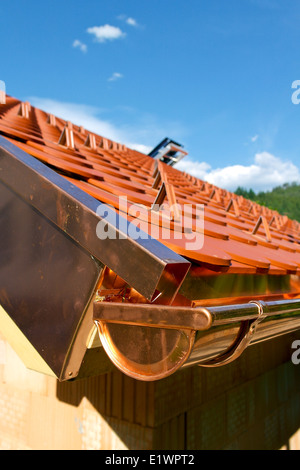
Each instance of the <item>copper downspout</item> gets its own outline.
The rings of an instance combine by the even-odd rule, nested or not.
[[[273,338],[296,330],[300,328],[300,299],[267,302],[255,301],[246,304],[201,308],[169,307],[147,304],[139,304],[100,302],[94,302],[94,321],[98,329],[103,347],[114,364],[126,374],[139,380],[150,381],[161,379],[170,375],[180,368],[195,365],[206,367],[217,367],[225,365],[239,358],[247,347],[258,342],[269,340]]]

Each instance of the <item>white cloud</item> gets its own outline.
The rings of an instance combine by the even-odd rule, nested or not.
[[[127,110],[119,108],[118,113],[126,112],[125,124],[118,125],[104,117],[107,111],[96,107],[79,104],[60,102],[55,100],[35,97],[26,98],[32,105],[78,125],[83,126],[88,130],[102,136],[124,144],[131,148],[147,154],[167,135],[173,135],[181,139],[188,132],[179,122],[161,123],[154,115],[142,114],[131,108]],[[206,162],[200,162],[187,157],[177,164],[176,168],[195,176],[202,180],[207,181],[219,187],[233,191],[239,186],[257,191],[264,190],[269,190],[277,186],[290,182],[300,182],[300,169],[290,161],[284,160],[267,152],[256,153],[252,163],[248,165],[229,165],[222,168],[214,168]],[[132,123],[128,124],[128,114]]]
[[[78,125],[83,126],[88,130],[102,136],[124,144],[143,153],[148,154],[165,135],[174,135],[181,139],[187,131],[178,123],[174,122],[161,124],[154,115],[141,114],[132,109],[127,110],[126,124],[117,125],[104,117],[106,111],[96,107],[79,104],[61,102],[49,99],[34,97],[28,97],[28,101],[34,106]],[[177,164],[176,168],[195,176],[202,180],[207,181],[219,187],[233,191],[239,186],[257,191],[268,190],[288,182],[300,182],[300,169],[290,161],[286,161],[267,152],[256,153],[252,163],[248,165],[231,165],[221,168],[214,168],[206,162],[200,162],[187,157]],[[130,114],[132,124],[128,124],[128,114]]]
[[[126,23],[131,26],[137,27],[138,25],[137,21],[133,18],[130,17],[126,19]]]
[[[79,48],[83,53],[86,53],[87,51],[87,45],[78,40],[75,40],[73,43],[73,47],[75,48]]]
[[[155,117],[138,113],[137,123],[133,123],[132,125],[128,125],[128,113],[127,115],[126,124],[117,126],[110,120],[101,117],[107,112],[96,107],[79,104],[61,102],[51,99],[35,97],[28,97],[27,100],[34,106],[63,119],[73,122],[76,125],[82,126],[87,130],[96,134],[126,145],[128,147],[147,154],[162,140],[162,136],[168,135],[172,128],[176,130],[180,131],[180,126],[175,123],[167,124],[165,127],[156,121]],[[136,112],[131,109],[127,112],[133,116]]]
[[[182,161],[175,167],[201,179],[217,186],[234,192],[240,186],[249,189],[251,188],[256,191],[264,190],[270,190],[275,187],[290,182],[300,182],[300,170],[290,161],[285,161],[267,152],[263,152],[255,155],[253,164],[247,165],[233,165],[222,168],[213,169],[209,164],[205,163],[196,162],[189,158]]]
[[[138,27],[139,25],[137,21],[133,18],[123,14],[117,17],[118,19],[125,22],[129,25],[134,27]]]
[[[119,79],[123,78],[123,75],[120,73],[115,72],[115,74],[114,72],[110,78],[108,78],[108,81],[112,82],[113,81],[119,80]]]
[[[138,151],[145,154],[149,154],[153,149],[153,146],[149,146],[142,144],[135,144],[137,143],[130,145],[127,146]]]
[[[259,137],[259,135],[256,135],[251,138],[251,142],[253,142],[253,143],[257,141]]]
[[[102,43],[106,42],[107,41],[112,41],[118,39],[124,38],[126,35],[120,28],[106,24],[107,25],[91,27],[87,29],[87,33],[94,35],[96,41]]]
[[[97,115],[102,111],[95,107],[71,103],[61,102],[54,100],[35,97],[28,98],[32,105],[65,120],[70,121],[79,126],[83,126],[88,130],[116,141],[119,136],[117,130],[110,122],[100,119]]]

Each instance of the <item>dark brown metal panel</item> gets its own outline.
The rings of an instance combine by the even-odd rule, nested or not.
[[[127,229],[129,222],[116,214],[112,209],[96,200],[70,183],[64,178],[34,158],[22,151],[2,137],[0,137],[0,179],[23,199],[40,212],[96,258],[104,265],[109,267],[145,297],[150,301],[160,294],[160,303],[170,304],[180,287],[190,267],[190,263],[156,240],[142,235],[137,241],[127,237],[122,239],[122,228]],[[97,235],[96,230],[99,223],[105,225],[108,229],[116,234],[115,238],[107,238],[101,241]],[[101,214],[105,213],[105,217],[99,216],[99,206]]]
[[[53,371],[57,377],[61,378],[69,351],[84,312],[90,301],[101,272],[101,265],[87,252],[41,214],[24,201],[15,193],[1,182],[0,184],[0,303],[10,317]],[[78,369],[82,359],[78,354]]]

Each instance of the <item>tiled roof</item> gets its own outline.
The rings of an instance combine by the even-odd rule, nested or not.
[[[29,154],[38,159],[66,178],[73,184],[100,201],[118,208],[118,196],[126,196],[131,209],[128,218],[134,221],[135,215],[131,205],[144,205],[149,212],[156,201],[163,201],[166,209],[172,203],[197,205],[204,204],[204,229],[196,224],[195,217],[192,228],[199,238],[199,249],[186,250],[185,237],[176,237],[177,226],[175,217],[168,240],[159,236],[159,240],[174,251],[192,262],[192,273],[219,272],[253,274],[257,273],[274,274],[300,274],[300,224],[271,210],[180,171],[126,146],[97,135],[11,97],[7,96],[6,104],[0,105],[0,134]],[[157,224],[163,225],[162,218],[155,212],[153,216]],[[204,242],[202,247],[202,232],[204,230]],[[163,182],[165,193],[161,192]]]

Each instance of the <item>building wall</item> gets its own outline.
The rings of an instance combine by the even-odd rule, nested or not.
[[[239,360],[222,368],[212,369],[192,368],[183,370],[167,379],[154,383],[137,382],[123,375],[116,370],[101,376],[68,383],[59,383],[54,379],[26,369],[18,357],[4,339],[0,337],[0,449],[51,449],[82,450],[153,449],[157,450],[186,449],[300,449],[300,367],[291,363],[291,343],[300,336],[294,334],[249,348]]]

